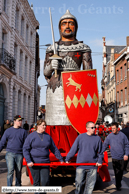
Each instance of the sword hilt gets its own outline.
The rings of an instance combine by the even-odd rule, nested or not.
[[[57,76],[57,69],[55,69],[55,79]]]
[[[49,59],[62,60],[62,58],[56,54],[55,54],[51,57],[49,57]],[[57,77],[57,69],[55,69],[55,77]]]

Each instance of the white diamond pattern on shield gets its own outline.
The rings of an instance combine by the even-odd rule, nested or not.
[[[89,93],[88,93],[86,101],[88,104],[90,108],[92,101],[92,99]]]

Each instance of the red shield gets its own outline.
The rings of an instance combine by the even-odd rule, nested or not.
[[[96,70],[84,70],[84,71],[64,72],[62,72],[62,78],[64,95],[65,111],[66,109],[67,116],[71,124],[79,133],[83,133],[86,132],[86,123],[89,121],[93,121],[94,123],[97,121],[99,110],[99,98],[98,93],[97,78],[97,74]]]

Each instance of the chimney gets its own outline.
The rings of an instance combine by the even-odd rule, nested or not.
[[[105,38],[107,37],[102,37],[103,41],[103,65],[106,66],[106,43]]]
[[[111,61],[114,61],[114,48],[111,48]]]
[[[31,8],[33,11],[33,4],[31,2]]]
[[[127,49],[127,53],[129,53],[129,36],[127,36],[126,39]]]

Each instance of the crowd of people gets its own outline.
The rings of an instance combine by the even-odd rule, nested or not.
[[[110,122],[105,122],[101,123],[99,124],[100,123],[96,123],[95,134],[101,137],[102,142],[104,142],[105,138],[111,133],[112,133],[112,129],[111,124],[108,123]],[[127,127],[128,125],[129,127],[129,125],[128,121],[126,125],[124,125],[122,121],[121,123],[121,125],[118,121],[118,131],[122,130],[122,129]]]
[[[6,145],[6,160],[8,172],[7,177],[7,186],[12,186],[13,176],[15,170],[15,186],[21,186],[21,179],[22,165],[23,157],[25,157],[27,164],[30,169],[34,182],[34,186],[49,186],[49,175],[50,171],[49,166],[41,166],[43,165],[36,166],[33,164],[38,163],[50,163],[49,154],[50,154],[49,149],[61,163],[65,162],[68,163],[76,153],[78,153],[76,163],[96,163],[96,166],[78,166],[76,169],[76,175],[75,182],[76,188],[75,193],[77,194],[86,193],[91,194],[93,191],[97,176],[97,168],[102,165],[104,155],[103,154],[106,149],[110,146],[110,150],[112,159],[112,163],[115,175],[116,185],[117,192],[121,190],[121,183],[123,172],[127,166],[129,153],[129,124],[128,122],[124,129],[120,130],[118,123],[115,122],[110,125],[106,126],[104,122],[102,126],[94,123],[95,122],[90,121],[86,123],[86,133],[80,134],[75,140],[71,148],[64,161],[51,136],[45,132],[46,126],[46,122],[42,119],[38,120],[32,127],[29,133],[27,129],[21,127],[23,118],[19,115],[15,115],[13,125],[5,130],[5,131],[0,142],[0,153]],[[22,125],[25,126],[29,125]]]

